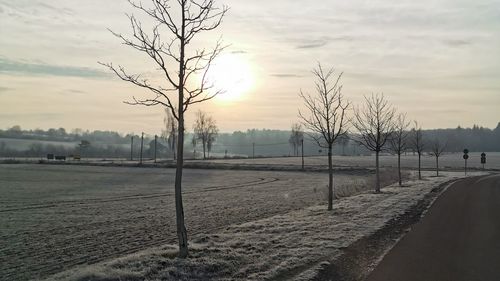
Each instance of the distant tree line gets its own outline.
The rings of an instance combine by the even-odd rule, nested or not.
[[[12,144],[6,139],[0,141],[0,157],[18,157],[45,158],[49,154],[60,155],[69,157],[74,156],[79,156],[83,158],[117,158],[130,159],[131,155],[131,149],[132,147],[132,157],[137,160],[140,156],[140,137],[137,137],[133,145],[129,144],[122,145],[112,144],[97,144],[90,142],[85,146],[79,145],[82,143],[69,144],[61,142],[46,143],[33,139],[33,143],[29,144],[27,148],[22,149],[18,148],[16,144]],[[159,138],[156,145],[157,149],[157,156],[160,158],[168,158],[172,157],[171,153],[167,148],[166,143]],[[154,149],[154,140],[147,141],[147,143],[145,138],[143,150],[143,158],[148,159],[152,159],[155,153]]]
[[[466,148],[474,152],[483,152],[485,151],[496,152],[500,151],[500,121],[494,130],[477,125],[475,125],[471,128],[463,128],[460,126],[454,129],[445,129],[423,130],[423,135],[424,139],[432,140],[433,139],[447,140],[446,152],[459,152]],[[429,146],[427,151],[431,150]]]
[[[113,131],[103,131],[97,130],[93,131],[78,129],[74,129],[69,132],[64,128],[51,128],[47,130],[37,129],[30,130],[22,129],[18,124],[5,130],[0,130],[0,138],[9,138],[28,139],[52,141],[75,142],[79,142],[83,139],[93,142],[97,142],[111,144],[126,144],[130,142],[130,138],[134,134],[128,134],[124,135]]]
[[[74,146],[54,144],[47,144],[34,142],[28,149],[20,150],[11,146],[7,140],[0,140],[0,157],[42,157],[49,153],[65,155],[78,154],[79,148],[77,144],[84,140],[90,141],[90,145],[82,153],[84,157],[101,158],[130,158],[131,137],[134,136],[134,158],[139,158],[140,136],[133,134],[122,134],[111,131],[86,131],[78,129],[72,130],[69,134],[64,128],[43,130],[39,129],[31,130],[22,130],[18,125],[5,130],[0,130],[0,138],[7,139],[22,139],[48,141],[75,142]],[[211,145],[211,157],[254,156],[258,157],[273,156],[295,156],[300,145],[297,140],[291,142],[292,130],[249,129],[245,131],[236,131],[232,133],[218,133],[216,139]],[[471,128],[458,127],[453,129],[422,130],[424,142],[438,139],[448,141],[444,152],[460,152],[466,147],[472,152],[500,152],[500,122],[494,130],[475,125]],[[367,155],[368,151],[353,141],[349,138],[339,138],[333,149],[333,155]],[[327,151],[319,147],[308,135],[304,135],[304,155],[326,155]],[[172,144],[168,142],[168,138],[158,137],[157,150],[160,158],[173,158]],[[146,136],[144,142],[144,156],[148,158],[154,157],[154,137]],[[193,133],[187,133],[185,147],[193,147]],[[202,153],[202,142],[198,141],[194,147],[197,152]],[[432,144],[430,143],[424,147],[424,153],[432,153]],[[408,145],[404,152],[413,154],[414,146]],[[191,151],[186,157],[192,157]],[[293,132],[297,139],[297,132]]]

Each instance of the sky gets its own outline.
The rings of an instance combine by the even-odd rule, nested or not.
[[[236,68],[216,73],[215,77],[223,82],[234,73],[242,76],[235,81],[245,80],[244,90],[234,99],[219,98],[190,107],[185,126],[191,131],[195,112],[200,109],[214,116],[221,131],[226,132],[255,128],[288,129],[298,120],[298,110],[304,107],[298,92],[314,93],[314,78],[311,71],[319,61],[326,68],[333,67],[337,73],[342,73],[343,93],[356,107],[362,104],[364,94],[381,93],[401,112],[406,112],[410,120],[416,120],[425,128],[451,128],[461,125],[467,127],[477,124],[494,129],[500,120],[500,0],[400,0],[304,1],[292,0],[217,0],[218,5],[226,4],[231,8],[219,29],[202,36],[195,44],[210,47],[221,37],[228,46],[222,57],[238,63],[227,65]],[[124,0],[15,0],[0,0],[0,129],[18,125],[24,128],[47,128],[56,127],[133,132],[159,133],[163,126],[163,109],[159,107],[143,107],[124,104],[134,96],[145,96],[145,91],[116,78],[98,61],[123,65],[131,72],[155,75],[157,70],[147,57],[123,45],[107,29],[127,35],[131,32],[126,14],[134,14],[146,24],[150,22]]]

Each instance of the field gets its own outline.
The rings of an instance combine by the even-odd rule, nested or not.
[[[135,252],[149,247],[175,242],[175,225],[173,191],[174,170],[168,169],[146,168],[71,166],[50,165],[0,165],[0,250],[0,280],[22,280],[37,279],[83,264],[89,264]],[[184,203],[189,235],[208,233],[223,229],[228,226],[253,221],[324,203],[327,178],[325,174],[316,173],[212,170],[186,170],[184,184]],[[346,175],[338,174],[335,179],[337,187],[342,188],[360,184],[365,178],[361,175]]]
[[[268,166],[290,166],[301,167],[301,157],[285,157],[283,158],[267,158],[245,159],[218,159],[210,160],[211,163],[239,165]],[[336,167],[362,167],[371,168],[375,166],[375,156],[333,156],[333,165]],[[441,169],[458,170],[462,170],[464,166],[464,161],[461,153],[456,153],[452,154],[443,154],[439,159],[439,165]],[[306,167],[323,167],[327,166],[327,158],[324,156],[313,156],[309,157],[305,157],[305,163]],[[487,163],[485,168],[490,169],[500,169],[500,152],[487,152]],[[418,157],[413,155],[402,155],[401,164],[404,168],[414,169],[418,167]],[[397,167],[397,157],[392,155],[384,155],[380,156],[380,167]],[[469,153],[468,167],[478,169],[482,168],[480,161],[480,152]],[[428,155],[423,155],[421,161],[422,168],[427,169],[436,169],[435,157]],[[207,162],[205,161],[193,161],[196,162]]]
[[[431,176],[433,172],[424,172],[425,180],[407,180],[404,187],[392,186],[384,188],[382,193],[364,192],[353,196],[336,199],[332,211],[328,211],[325,204],[305,208],[249,222],[233,225],[208,233],[198,233],[190,236],[190,254],[188,259],[176,259],[177,248],[175,243],[150,248],[133,254],[87,266],[77,267],[49,277],[44,281],[77,280],[125,280],[132,281],[155,280],[236,280],[240,281],[257,280],[331,280],[333,276],[340,276],[339,280],[363,280],[370,271],[371,266],[379,260],[381,254],[393,245],[395,240],[419,219],[421,215],[446,186],[450,180],[465,176],[460,172],[445,172],[439,177]],[[472,183],[479,178],[475,177],[467,179]],[[470,173],[479,176],[482,172],[474,172]],[[345,261],[339,266],[339,259]],[[341,259],[345,255],[350,257],[346,259]]]

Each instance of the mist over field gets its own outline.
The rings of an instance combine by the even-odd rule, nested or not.
[[[91,144],[85,148],[84,156],[90,158],[130,158],[131,145],[134,158],[140,158],[140,141],[141,135],[131,133],[126,134],[110,131],[87,131],[80,129],[67,130],[63,128],[44,130],[31,130],[23,129],[18,125],[4,130],[0,130],[0,157],[37,157],[44,158],[48,153],[55,154],[71,155],[80,153],[79,145],[83,139]],[[244,131],[236,131],[232,133],[219,133],[212,146],[211,150],[213,158],[242,157],[250,158],[257,157],[296,156],[290,137],[291,132],[287,130],[251,129]],[[470,150],[476,152],[500,152],[500,124],[493,129],[476,126],[472,128],[464,128],[429,130],[423,131],[427,140],[446,139],[447,143],[446,153],[454,153],[462,151],[465,146]],[[334,154],[339,155],[367,155],[371,153],[353,140],[346,140],[335,147]],[[173,158],[173,152],[168,146],[168,138],[164,129],[158,131],[157,150],[158,158]],[[313,139],[306,137],[304,141],[304,154],[310,156],[326,155],[326,151],[317,145]],[[154,135],[146,135],[143,142],[143,153],[146,158],[152,158],[154,154]],[[193,133],[188,131],[185,146],[193,158],[193,152],[202,150],[201,144],[192,145]],[[132,138],[136,140],[132,144]],[[428,147],[429,153],[432,148]]]

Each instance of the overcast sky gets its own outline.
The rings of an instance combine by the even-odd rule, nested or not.
[[[211,101],[191,108],[192,112],[200,108],[214,115],[222,131],[245,130],[251,128],[287,129],[297,120],[297,112],[301,105],[298,91],[313,92],[312,70],[317,61],[343,72],[344,95],[355,104],[359,104],[364,94],[383,93],[401,111],[408,113],[409,118],[418,120],[424,128],[471,126],[475,123],[492,128],[500,121],[500,0],[401,0],[397,1],[367,0],[335,1],[261,0],[218,0],[218,4],[227,4],[231,9],[220,28],[202,41],[211,44],[222,35],[225,42],[232,45],[226,50],[250,63],[254,84],[242,98],[232,102]],[[132,70],[155,71],[145,57],[134,53],[108,32],[107,27],[126,34],[130,31],[125,13],[141,14],[132,9],[125,0],[15,0],[0,0],[0,129],[19,124],[24,128],[40,128],[59,127],[157,133],[162,129],[162,108],[136,107],[122,104],[133,95],[142,95],[141,90],[113,77],[98,61],[120,63]],[[192,114],[187,118],[187,128],[191,129]]]

